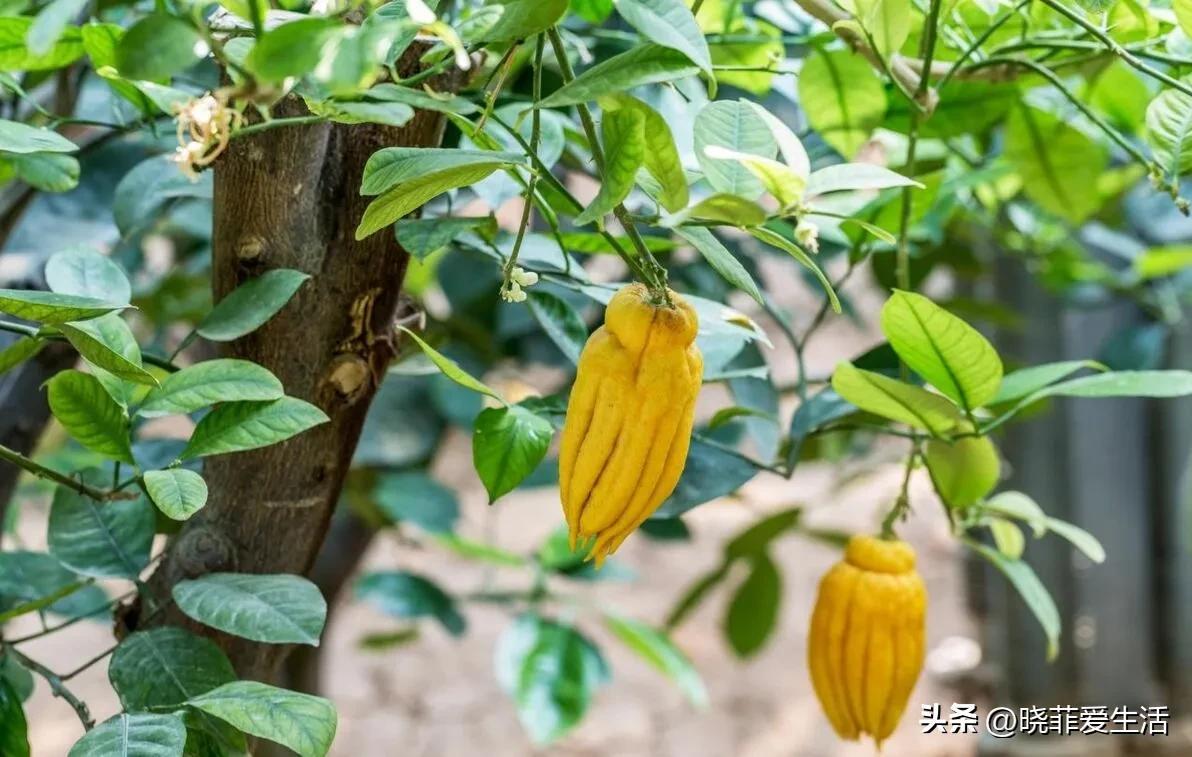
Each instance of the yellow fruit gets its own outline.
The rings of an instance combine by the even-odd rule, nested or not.
[[[562,435],[560,458],[560,493],[572,545],[592,543],[590,554],[599,564],[671,494],[684,468],[703,367],[702,357],[694,342],[699,323],[694,309],[677,294],[670,292],[671,305],[653,302],[645,286],[636,283],[620,289],[608,304],[604,325],[591,335],[581,355]]]
[[[844,558],[822,578],[809,632],[808,661],[815,692],[828,719],[841,739],[856,740],[863,734],[869,734],[879,746],[895,730],[923,664],[925,627],[926,590],[915,568],[915,554],[908,544],[900,541],[858,536],[851,538]]]

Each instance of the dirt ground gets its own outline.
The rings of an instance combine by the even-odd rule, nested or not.
[[[833,735],[814,698],[805,665],[806,626],[818,578],[838,556],[833,549],[793,535],[776,542],[773,552],[784,579],[779,625],[769,644],[750,661],[737,661],[722,638],[721,623],[726,597],[719,592],[679,629],[675,638],[699,670],[709,690],[710,706],[705,712],[692,709],[673,685],[606,634],[594,617],[577,616],[582,629],[599,641],[613,672],[612,682],[599,691],[583,723],[564,740],[548,748],[534,747],[521,730],[513,704],[498,687],[493,672],[493,646],[510,619],[501,609],[468,606],[469,634],[457,640],[429,624],[417,643],[378,653],[362,650],[357,642],[368,633],[395,629],[395,621],[366,606],[350,602],[339,608],[325,638],[324,679],[341,715],[333,755],[357,757],[451,757],[540,755],[642,757],[848,757],[876,754],[871,743],[844,744]],[[722,542],[767,512],[803,503],[809,526],[871,530],[898,489],[902,446],[879,446],[870,459],[845,466],[805,464],[790,481],[764,474],[735,496],[701,506],[686,519],[694,535],[690,542],[652,542],[638,535],[628,541],[616,558],[637,575],[633,582],[608,581],[576,587],[583,597],[644,621],[659,623],[688,584],[716,563]],[[530,550],[561,521],[556,494],[551,488],[517,492],[489,510],[481,485],[470,469],[470,442],[461,435],[448,441],[434,472],[461,490],[461,533],[477,539],[489,534],[505,549]],[[963,609],[960,562],[926,478],[918,474],[911,484],[915,516],[903,533],[919,550],[921,568],[930,591],[929,653],[947,639],[973,638],[974,630]],[[920,734],[919,705],[939,701],[946,710],[955,697],[929,672],[922,676],[899,730],[881,750],[888,757],[963,757],[975,753],[974,736]],[[477,589],[486,568],[435,550],[415,550],[387,538],[376,542],[365,557],[365,568],[399,567],[426,573],[457,592]],[[63,757],[82,730],[71,709],[40,685],[28,708],[35,756]],[[23,647],[29,655],[65,670],[108,648],[112,637],[103,624],[80,624],[69,631]],[[826,375],[836,361],[865,347],[874,337],[837,318],[818,335],[810,355],[810,374]],[[74,688],[86,698],[100,721],[117,711],[102,663],[77,678]],[[44,542],[44,513],[31,508],[21,522],[22,541],[35,548]],[[495,577],[496,587],[525,588],[526,575],[504,568]],[[779,381],[791,378],[791,356],[778,347],[771,356]],[[714,408],[719,399],[712,390],[702,401]]]

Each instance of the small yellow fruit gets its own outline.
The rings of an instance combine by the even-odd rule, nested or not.
[[[703,359],[694,341],[699,324],[694,309],[676,293],[669,293],[671,305],[653,302],[645,286],[634,283],[619,290],[607,306],[605,324],[591,335],[582,352],[562,434],[560,458],[560,494],[573,548],[594,539],[590,554],[600,563],[671,494],[684,467],[693,423],[695,400],[702,382]]]
[[[915,568],[915,555],[910,546],[901,541],[855,536],[849,542],[844,559],[831,568],[821,581],[811,623],[808,646],[809,669],[817,697],[832,726],[842,739],[855,740],[868,733],[879,746],[894,731],[920,672],[924,657],[926,590]]]

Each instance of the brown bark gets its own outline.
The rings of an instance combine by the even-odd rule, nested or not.
[[[388,229],[357,242],[353,235],[369,199],[358,193],[365,161],[378,149],[390,146],[437,146],[445,123],[439,113],[419,112],[407,126],[317,124],[274,129],[234,141],[215,166],[213,286],[217,301],[247,279],[276,268],[295,268],[313,276],[279,314],[257,331],[225,347],[225,356],[251,360],[272,370],[283,383],[288,394],[310,401],[325,411],[331,421],[281,444],[256,451],[208,458],[204,473],[210,491],[208,505],[183,528],[149,585],[158,601],[168,600],[170,586],[180,580],[218,571],[307,574],[318,554],[354,452],[365,415],[393,352],[393,327],[408,256]],[[195,625],[170,606],[152,617],[153,624],[180,624],[217,639],[242,677],[271,681],[288,649],[221,635]],[[289,101],[274,110],[278,117],[305,113],[299,101]],[[410,74],[424,48],[415,45],[400,65]],[[124,618],[125,630],[136,628],[139,608],[133,607]],[[437,89],[454,89],[458,73],[435,83]]]

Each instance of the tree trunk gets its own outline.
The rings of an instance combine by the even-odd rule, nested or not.
[[[378,149],[391,146],[435,146],[441,141],[445,121],[439,113],[421,111],[405,126],[317,124],[274,129],[234,141],[215,166],[213,266],[213,290],[217,301],[248,279],[277,268],[297,269],[312,275],[286,307],[259,330],[224,347],[224,356],[256,361],[276,374],[289,394],[314,403],[330,416],[330,422],[263,450],[207,458],[204,475],[210,491],[207,505],[184,527],[149,583],[156,606],[165,608],[145,618],[144,625],[179,624],[218,640],[242,678],[272,681],[288,648],[226,636],[191,623],[168,602],[170,587],[178,581],[217,571],[307,574],[319,553],[368,409],[394,351],[394,326],[408,256],[388,230],[357,241],[353,235],[369,199],[358,193],[365,162]],[[425,46],[414,44],[398,66],[407,75],[415,70]],[[300,101],[290,100],[275,109],[277,117],[305,114]],[[135,605],[124,614],[124,630],[135,629],[144,610]],[[433,82],[438,90],[456,89],[460,73],[454,72]]]

